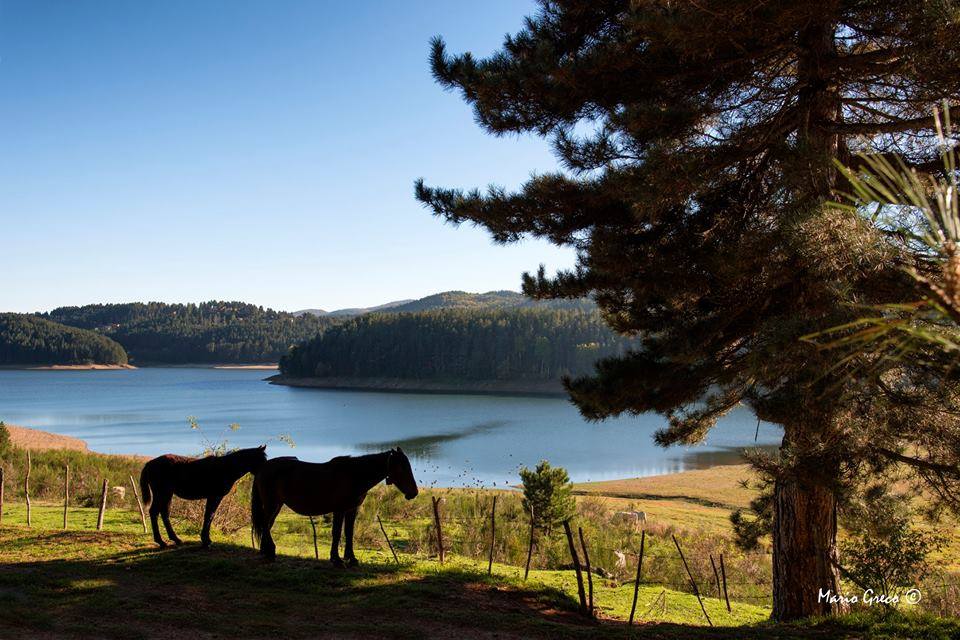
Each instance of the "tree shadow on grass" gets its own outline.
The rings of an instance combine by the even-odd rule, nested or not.
[[[285,555],[268,564],[249,548],[222,544],[205,551],[194,545],[162,550],[142,546],[128,535],[47,531],[3,540],[23,548],[26,540],[35,542],[33,558],[46,556],[56,559],[0,563],[0,637],[5,639],[32,638],[302,638],[516,638],[777,638],[844,637],[835,630],[768,626],[716,629],[670,624],[647,624],[631,627],[618,623],[588,621],[576,614],[576,603],[569,595],[554,589],[527,589],[456,568],[438,568],[427,565],[366,564],[354,569],[336,569],[326,562]]]
[[[46,531],[35,539],[43,550],[33,555],[58,559],[0,563],[0,638],[74,637],[318,637],[488,637],[492,635],[558,637],[566,626],[585,624],[573,611],[573,602],[561,592],[502,589],[478,574],[452,569],[430,571],[422,566],[371,564],[352,569],[336,569],[325,561],[283,556],[268,564],[249,548],[221,544],[208,551],[192,545],[162,550],[140,547],[83,555],[83,545],[96,545],[111,536]]]

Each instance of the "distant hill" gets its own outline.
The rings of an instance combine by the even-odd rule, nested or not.
[[[451,291],[435,294],[416,300],[393,306],[388,310],[392,313],[416,312],[443,309],[498,309],[527,308],[592,310],[595,306],[590,300],[551,300],[543,301],[533,300],[518,292],[505,290],[482,293],[472,293],[461,291]]]
[[[404,305],[413,301],[408,299],[406,300],[394,301],[372,307],[362,308],[347,308],[330,311],[326,311],[322,309],[306,309],[292,312],[292,315],[297,316],[308,314],[324,317],[355,317],[366,313],[389,310],[398,306]]]
[[[483,293],[448,291],[413,300],[399,300],[371,307],[333,310],[306,309],[295,312],[281,312],[242,302],[214,301],[197,304],[140,303],[102,304],[58,308],[39,316],[54,322],[94,332],[112,339],[122,346],[134,364],[252,364],[277,362],[294,346],[312,341],[332,327],[365,317],[418,314],[431,312],[508,311],[529,310],[552,311],[563,310],[594,314],[592,322],[600,323],[594,304],[588,300],[534,301],[514,291],[494,291]]]
[[[595,360],[622,353],[634,344],[632,340],[615,334],[605,325],[597,309],[584,306],[560,308],[537,304],[529,305],[497,292],[494,296],[502,305],[435,308],[422,311],[396,311],[366,314],[330,328],[322,334],[295,347],[280,362],[281,378],[309,378],[318,380],[316,386],[343,386],[343,380],[361,387],[365,380],[393,388],[403,388],[391,380],[450,382],[516,382],[526,389],[531,382],[553,383],[558,390],[561,377],[583,375],[591,370]],[[475,299],[441,294],[437,304],[458,300],[469,303]]]
[[[87,305],[80,307],[62,307],[42,315],[47,319],[74,327],[90,330],[111,338],[124,347],[134,364],[235,363],[261,363],[276,362],[293,345],[316,336],[331,325],[342,320],[306,314],[299,316],[240,302],[212,301],[199,304],[136,303]]]
[[[306,309],[293,312],[295,316],[306,314],[327,317],[353,317],[376,312],[403,313],[443,309],[476,309],[483,308],[498,309],[528,307],[593,309],[595,305],[590,300],[554,300],[540,301],[532,300],[520,293],[508,290],[472,293],[462,291],[446,291],[414,300],[410,299],[390,302],[376,306],[363,308],[349,308],[327,311],[320,309]]]
[[[25,314],[1,313],[0,318],[0,365],[126,365],[128,360],[127,354],[120,344],[93,331],[67,326],[32,315]]]

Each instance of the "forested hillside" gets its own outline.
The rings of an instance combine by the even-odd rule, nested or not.
[[[89,364],[122,365],[127,363],[127,354],[120,344],[95,332],[62,325],[33,315],[9,313],[1,313],[0,318],[0,365],[72,365]]]
[[[603,323],[597,311],[578,308],[564,309],[535,307],[508,309],[448,309],[411,313],[381,313],[369,314],[331,328],[321,336],[293,348],[280,362],[283,375],[298,377],[388,377],[423,380],[556,380],[564,375],[585,373],[598,358],[620,353],[628,347],[629,340],[613,334]]]
[[[275,362],[293,345],[313,337],[339,320],[309,315],[296,316],[246,303],[212,301],[199,304],[136,303],[118,304],[98,304],[79,307],[61,307],[43,315],[48,319],[68,325],[96,331],[117,341],[126,349],[135,364],[212,363],[250,363]]]
[[[568,309],[593,310],[596,305],[588,299],[576,300],[534,300],[517,292],[504,290],[481,293],[470,293],[462,291],[449,291],[435,294],[391,307],[388,311],[393,313],[426,311],[438,309],[509,309],[513,308]]]

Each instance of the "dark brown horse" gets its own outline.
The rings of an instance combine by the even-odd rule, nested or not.
[[[286,505],[298,514],[312,516],[333,513],[333,523],[330,559],[336,566],[344,566],[338,551],[342,526],[345,534],[344,560],[351,567],[358,563],[353,551],[353,532],[357,511],[369,490],[382,480],[397,487],[409,501],[418,495],[418,489],[407,457],[399,448],[385,452],[355,457],[345,456],[335,458],[325,463],[307,463],[292,457],[276,458],[266,462],[256,474],[253,485],[251,504],[251,516],[255,537],[261,541],[261,553],[271,560],[275,557],[276,549],[270,531],[282,506]]]
[[[209,528],[214,514],[223,499],[239,479],[247,473],[255,473],[266,461],[265,445],[256,448],[244,449],[221,456],[208,456],[200,459],[168,454],[152,459],[145,464],[139,480],[144,501],[148,504],[154,538],[160,547],[166,547],[166,542],[161,538],[158,525],[158,516],[162,518],[168,535],[172,542],[178,545],[182,543],[173,530],[169,517],[170,503],[174,495],[187,500],[206,499],[203,525],[201,533],[201,542],[204,547],[210,546]]]

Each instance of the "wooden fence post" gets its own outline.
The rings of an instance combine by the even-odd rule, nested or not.
[[[628,624],[632,626],[633,622],[637,603],[639,586],[641,579],[642,565],[645,543],[645,529],[642,531],[640,553],[639,553],[633,600]]]
[[[31,470],[31,456],[29,448],[27,451],[27,467],[24,479],[25,504],[26,506],[26,523],[29,528],[31,525],[31,504],[29,492],[29,481]]]
[[[493,497],[493,501],[491,511],[491,534],[489,555],[488,562],[488,575],[492,574],[492,566],[496,534],[495,530],[496,526],[496,522],[495,518],[496,508],[497,496],[496,493]]]
[[[581,545],[584,555],[585,566],[587,574],[588,584],[588,589],[589,613],[591,617],[594,616],[594,605],[593,590],[592,573],[588,550],[585,541],[582,529],[582,527],[578,527],[578,533]]]
[[[3,506],[4,498],[4,471],[2,466],[0,466],[0,523],[2,523]]]
[[[313,536],[313,543],[315,554],[315,559],[319,560],[319,552],[316,527],[315,521],[313,516],[309,516],[309,520],[312,528]]]
[[[439,505],[441,499],[436,497],[431,496],[435,521],[437,536],[437,540],[439,559],[440,564],[444,564],[444,554],[442,530]]]
[[[102,484],[102,491],[100,505],[97,522],[97,530],[99,531],[103,529],[105,511],[107,502],[107,497],[108,481],[105,477]]]
[[[63,529],[66,530],[68,526],[68,516],[69,494],[69,465],[65,465],[64,488],[63,524]]]
[[[721,552],[719,555],[720,565],[722,580],[723,587],[724,597],[726,601],[726,605],[728,612],[731,612],[731,607],[727,589],[727,585],[723,555]]]
[[[147,528],[145,518],[145,514],[143,505],[142,500],[137,488],[137,485],[132,475],[129,476],[129,477],[133,490],[134,495],[139,509],[143,531],[145,533],[147,533]]]
[[[587,605],[580,563],[569,524],[569,520],[564,520],[563,525],[576,575],[581,612],[587,613]]]
[[[398,557],[388,536],[383,525],[379,514],[377,514],[377,520],[380,528],[387,543],[388,547],[392,554],[394,558],[396,564],[400,565]]]
[[[689,578],[695,595],[697,598],[703,612],[710,626],[713,626],[711,619],[707,613],[699,592],[698,588],[683,554],[678,541],[675,535],[672,535],[672,537]]]
[[[530,508],[530,528],[528,549],[524,577],[524,581],[526,581],[529,573],[533,549],[534,548],[535,523],[533,506],[531,503]]]
[[[720,578],[718,570],[713,558],[712,553],[709,556],[715,577],[717,592],[717,596],[718,600],[722,597],[722,593],[721,589]]]

